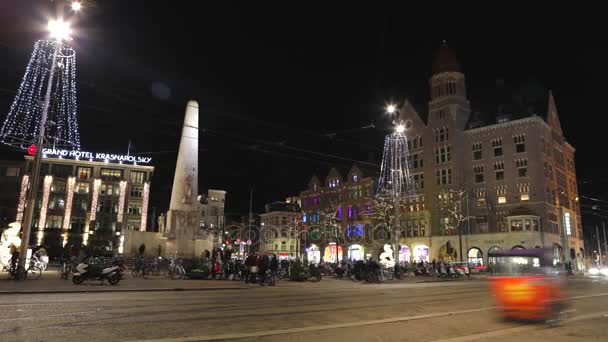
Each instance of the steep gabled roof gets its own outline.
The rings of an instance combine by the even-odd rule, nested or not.
[[[422,129],[426,126],[422,119],[416,110],[412,105],[408,99],[405,99],[400,111],[400,119],[405,121],[406,120],[411,120],[412,122],[413,128],[418,129]]]
[[[563,135],[561,125],[557,111],[554,98],[552,92],[553,91],[549,91],[547,111],[546,121],[552,129],[560,135]]]

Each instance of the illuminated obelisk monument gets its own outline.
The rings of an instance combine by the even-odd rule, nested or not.
[[[210,242],[200,238],[199,233],[201,217],[201,206],[198,200],[198,161],[199,139],[199,107],[196,101],[191,100],[187,104],[179,147],[174,178],[169,210],[166,219],[166,225],[163,230],[159,232],[161,238],[166,239],[164,255],[189,258],[199,254],[206,248],[211,249]]]

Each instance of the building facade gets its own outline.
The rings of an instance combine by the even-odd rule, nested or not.
[[[155,167],[133,163],[116,162],[61,158],[46,156],[42,160],[40,182],[36,197],[35,208],[32,225],[31,242],[36,245],[45,245],[50,249],[70,245],[86,245],[94,241],[121,253],[121,244],[124,240],[125,231],[130,230],[146,231],[149,225],[153,228],[153,220],[148,217],[148,206],[150,190],[150,182]],[[25,156],[25,171],[21,178],[22,184],[18,198],[18,204],[15,209],[17,222],[22,223],[27,193],[33,167],[33,156]]]
[[[302,252],[300,234],[300,207],[292,199],[291,203],[283,202],[273,202],[265,206],[265,213],[260,214],[261,225],[260,230],[261,237],[260,246],[260,252],[268,254],[276,254],[279,259],[292,259],[299,258]]]
[[[16,210],[18,203],[25,163],[21,161],[0,161],[0,231],[8,227],[8,224],[14,222],[16,218]]]
[[[431,96],[428,105],[428,118],[425,123],[409,101],[405,101],[398,111],[399,119],[403,120],[408,140],[410,179],[415,185],[416,193],[400,199],[399,216],[396,232],[399,243],[399,258],[403,261],[417,261],[444,258],[487,264],[489,252],[517,248],[530,248],[543,247],[553,248],[556,261],[573,261],[580,269],[585,254],[582,238],[582,230],[574,158],[575,148],[565,140],[553,96],[549,92],[546,116],[526,115],[518,119],[512,119],[508,116],[497,116],[495,122],[485,123],[471,115],[464,74],[453,52],[444,44],[439,49],[429,82]],[[310,182],[307,190],[302,192],[303,208],[307,224],[319,223],[325,210],[333,208],[331,201],[336,202],[336,216],[344,218],[345,209],[356,218],[354,225],[363,224],[363,240],[373,241],[375,232],[367,232],[366,224],[376,230],[378,222],[370,219],[368,206],[372,203],[374,187],[362,187],[363,193],[353,190],[361,198],[352,203],[353,189],[357,182],[349,178],[343,179],[332,169],[323,183],[314,176]],[[460,219],[451,214],[449,209],[458,204]],[[339,221],[348,236],[350,223]]]
[[[372,208],[372,198],[375,193],[376,177],[364,173],[358,165],[354,165],[343,175],[335,168],[331,168],[323,182],[315,175],[309,182],[307,189],[301,192],[302,212],[302,222],[306,228],[304,240],[308,260],[315,262],[322,260],[333,263],[337,260],[361,260],[367,257],[371,257],[377,247],[370,243],[374,228],[371,212]]]
[[[225,227],[225,207],[226,191],[220,190],[208,189],[206,196],[201,197],[201,217],[200,228],[210,237],[213,242],[213,248],[216,248],[227,245],[222,241]]]

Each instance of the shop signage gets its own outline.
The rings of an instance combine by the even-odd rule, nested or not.
[[[484,244],[504,244],[504,240],[484,240]]]
[[[119,162],[129,162],[133,163],[146,164],[150,163],[152,159],[151,157],[128,155],[89,152],[85,151],[67,150],[48,148],[44,148],[42,151],[43,156],[48,157],[73,158],[74,159],[86,159],[98,161]]]

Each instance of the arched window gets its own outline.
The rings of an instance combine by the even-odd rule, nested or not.
[[[467,254],[468,254],[468,260],[469,264],[477,266],[483,266],[484,262],[483,259],[483,255],[482,251],[478,248],[477,247],[474,247],[470,248]]]
[[[488,265],[489,264],[495,264],[496,262],[496,261],[495,257],[490,257],[489,255],[492,253],[502,252],[502,248],[497,246],[494,246],[488,249]]]

